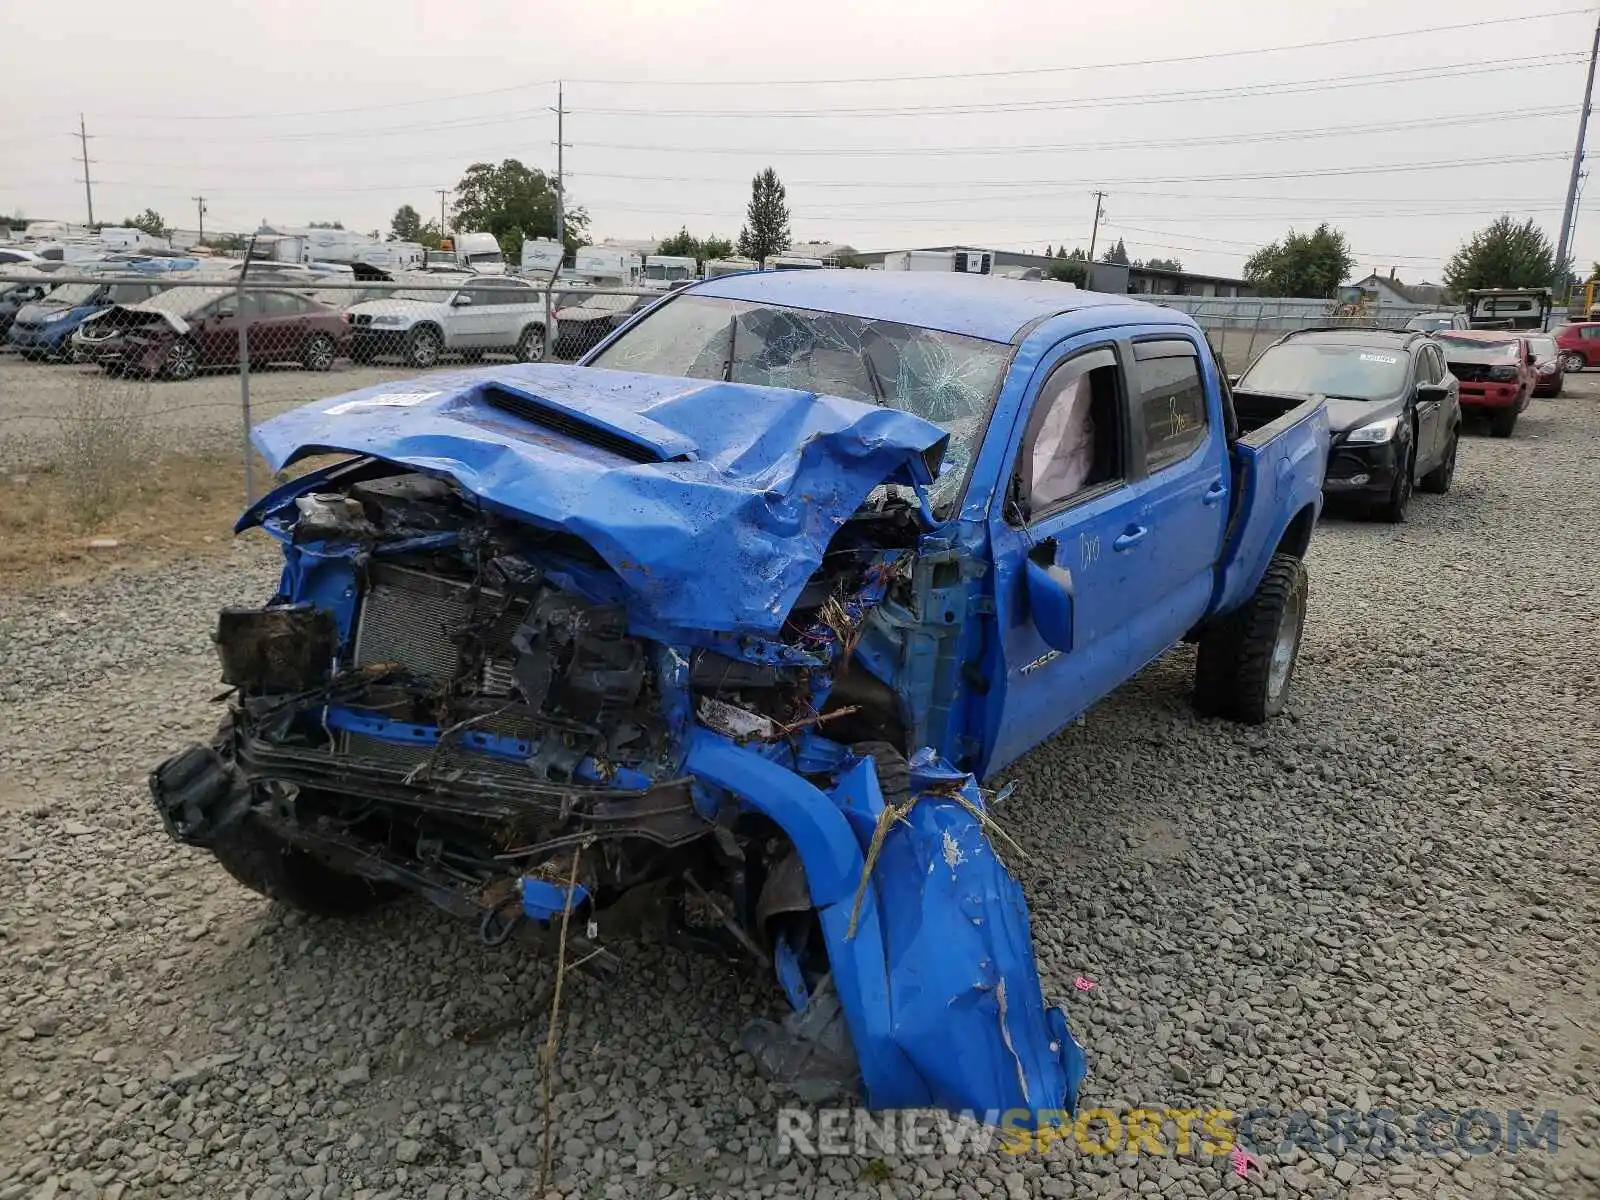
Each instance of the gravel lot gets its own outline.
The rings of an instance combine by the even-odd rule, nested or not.
[[[559,1194],[589,1198],[725,1195],[1021,1196],[1592,1197],[1600,1193],[1600,839],[1597,835],[1600,663],[1600,388],[1589,374],[1528,412],[1512,441],[1469,438],[1451,496],[1419,496],[1405,527],[1325,519],[1311,550],[1313,603],[1291,716],[1261,730],[1195,720],[1186,704],[1193,652],[1177,650],[1023,764],[1003,820],[1031,856],[1022,866],[1047,993],[1064,1004],[1090,1055],[1089,1105],[1222,1108],[1562,1109],[1559,1153],[1334,1158],[1302,1149],[1264,1156],[1265,1175],[1241,1180],[1218,1156],[1087,1156],[1068,1144],[1034,1156],[778,1158],[772,1092],[735,1047],[746,1019],[773,1010],[771,983],[742,968],[655,948],[621,946],[622,979],[569,978],[556,1105]],[[216,608],[266,596],[277,571],[263,547],[242,543],[230,564],[182,562],[0,606],[0,1197],[243,1196],[246,1200],[536,1195],[541,1134],[539,1057],[553,961],[524,947],[483,948],[474,929],[410,902],[352,924],[301,920],[240,889],[207,857],[169,844],[144,794],[143,775],[158,757],[213,728],[216,669],[207,641]],[[232,378],[161,390],[175,396],[237,387]],[[281,396],[304,397],[308,376],[284,372]]]
[[[168,443],[183,449],[205,449],[237,442],[242,436],[240,379],[237,373],[209,373],[187,381],[123,381],[110,378],[94,366],[27,362],[13,353],[0,354],[0,428],[7,436],[0,444],[0,466],[4,465],[9,442],[13,454],[55,432],[60,414],[81,402],[86,391],[98,391],[139,408]],[[340,359],[328,373],[318,373],[287,367],[258,368],[251,373],[252,419],[261,420],[313,400],[389,380],[415,378],[415,368],[356,365]]]

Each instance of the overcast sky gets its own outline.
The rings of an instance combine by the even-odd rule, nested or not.
[[[1556,238],[1595,13],[1573,0],[1348,0],[1329,6],[1269,0],[1127,0],[1090,4],[883,0],[879,3],[589,0],[559,5],[510,0],[219,3],[75,1],[51,6],[0,3],[0,211],[80,221],[86,216],[74,134],[81,110],[89,125],[96,217],[112,221],[154,206],[170,224],[194,227],[196,193],[207,196],[209,230],[339,219],[350,229],[383,229],[402,202],[430,215],[470,161],[510,157],[554,169],[556,78],[565,79],[568,196],[590,212],[594,238],[662,236],[678,229],[737,236],[753,172],[772,164],[788,186],[793,235],[876,249],[952,243],[1024,249],[1087,244],[1097,188],[1107,192],[1101,240],[1123,237],[1133,257],[1178,257],[1188,268],[1235,275],[1255,245],[1326,219],[1348,232],[1360,273],[1397,268],[1402,280],[1434,279],[1461,238],[1502,211],[1536,218]],[[1582,209],[1573,250],[1581,268],[1600,255],[1600,194]],[[1449,25],[1446,31],[1296,49],[1277,48]]]

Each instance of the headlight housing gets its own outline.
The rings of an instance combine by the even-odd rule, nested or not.
[[[1347,444],[1381,444],[1389,442],[1396,434],[1399,424],[1399,417],[1391,417],[1358,427],[1350,432],[1345,439]]]
[[[409,318],[400,314],[374,314],[371,319],[371,324],[378,326],[399,327],[410,323]]]
[[[1509,382],[1517,380],[1519,376],[1519,371],[1517,367],[1512,365],[1499,365],[1491,368],[1488,376],[1492,381]]]

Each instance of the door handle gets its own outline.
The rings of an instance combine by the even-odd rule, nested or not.
[[[1213,506],[1220,502],[1227,494],[1227,486],[1218,478],[1207,490],[1202,497],[1204,505]]]
[[[1149,526],[1134,525],[1129,527],[1125,532],[1113,540],[1113,549],[1119,552],[1127,551],[1140,543],[1149,533]]]

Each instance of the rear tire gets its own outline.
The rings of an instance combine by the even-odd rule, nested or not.
[[[1452,431],[1444,457],[1440,464],[1423,476],[1419,485],[1422,490],[1432,494],[1446,494],[1450,489],[1456,464],[1459,445],[1459,429]]]
[[[1309,579],[1300,559],[1278,552],[1272,559],[1254,594],[1242,607],[1222,618],[1201,635],[1197,660],[1194,703],[1201,715],[1225,717],[1248,724],[1261,724],[1283,711],[1302,639]]]
[[[389,885],[378,884],[336,870],[303,851],[290,845],[248,815],[228,837],[211,847],[219,863],[236,880],[253,891],[302,912],[325,917],[351,916],[368,910],[392,898],[398,891]]]
[[[1560,360],[1563,370],[1569,372],[1577,372],[1583,370],[1587,364],[1583,355],[1575,352],[1565,352],[1560,355]]]
[[[1511,437],[1516,426],[1519,414],[1518,410],[1514,408],[1496,410],[1489,417],[1489,427],[1491,435],[1497,438],[1507,438]]]

